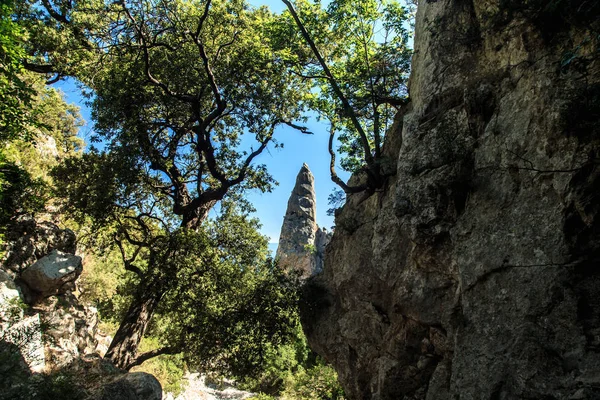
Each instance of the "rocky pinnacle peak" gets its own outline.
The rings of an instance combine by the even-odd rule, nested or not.
[[[326,243],[321,236],[323,236],[316,223],[316,199],[314,185],[314,176],[305,162],[299,172],[289,200],[281,231],[277,255],[282,266],[286,269],[301,271],[304,278],[310,276],[322,268],[322,251]]]
[[[288,201],[288,206],[287,215],[291,214],[302,215],[314,221],[316,218],[316,198],[314,186],[314,177],[306,164],[304,163],[297,176],[295,185]]]

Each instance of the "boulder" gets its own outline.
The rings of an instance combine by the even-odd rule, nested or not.
[[[64,293],[67,289],[72,289],[74,282],[82,272],[82,259],[78,256],[61,252],[62,251],[54,250],[49,254],[41,258],[21,273],[21,278],[26,285],[35,292],[39,293],[41,297],[46,297],[60,293]]]
[[[95,400],[162,400],[162,388],[159,382],[153,375],[143,372],[135,372],[124,375],[101,387],[97,394],[92,398]]]

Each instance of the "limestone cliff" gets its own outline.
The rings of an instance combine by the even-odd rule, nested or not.
[[[418,6],[415,47],[409,90],[411,102],[399,115],[386,140],[385,156],[397,162],[396,174],[381,193],[351,195],[336,221],[336,232],[326,251],[324,272],[305,286],[304,327],[312,347],[336,367],[349,399],[600,399],[600,90],[599,39],[600,3],[578,1],[422,0]]]
[[[284,269],[298,271],[302,278],[307,278],[322,271],[324,250],[331,237],[324,229],[318,227],[316,220],[316,201],[314,185],[314,178],[308,166],[304,164],[297,176],[294,188],[290,196],[280,235],[279,243],[276,256]]]

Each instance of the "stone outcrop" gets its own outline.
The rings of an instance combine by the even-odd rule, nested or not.
[[[62,252],[60,248],[75,253],[75,236],[72,231],[61,229],[51,222],[40,222],[27,217],[22,217],[9,229],[8,254],[0,268],[0,346],[3,350],[20,352],[24,365],[33,372],[48,371],[64,367],[85,356],[97,354],[103,355],[105,349],[97,344],[107,341],[97,331],[98,317],[96,308],[81,304],[72,292],[76,280],[82,272],[82,257]],[[31,305],[24,311],[23,303]]]
[[[76,237],[73,231],[69,229],[62,229],[52,222],[46,221],[40,222],[28,215],[23,215],[11,224],[5,236],[5,242],[9,244],[4,249],[6,253],[1,261],[2,267],[13,277],[38,260],[48,254],[53,250],[57,250],[74,255],[76,251]]]
[[[98,333],[98,313],[96,308],[81,304],[73,294],[67,293],[60,296],[52,296],[34,307],[34,311],[43,316],[43,321],[47,327],[45,332],[51,339],[46,344],[47,363],[53,368],[60,368],[68,365],[78,358],[88,355],[97,354],[103,356],[105,352],[99,348],[99,344],[104,338]]]
[[[294,188],[290,196],[281,231],[276,257],[284,269],[296,271],[300,273],[301,278],[307,278],[322,271],[324,250],[331,237],[324,229],[319,228],[316,222],[316,200],[314,186],[314,177],[305,163],[297,176]]]
[[[5,306],[19,299],[20,295],[16,285],[10,276],[4,271],[0,268],[0,321],[4,321],[7,317],[4,310]]]
[[[43,372],[46,367],[46,360],[44,344],[42,334],[41,321],[39,313],[31,316],[21,316],[16,322],[4,327],[0,330],[0,357],[5,368],[14,368],[27,369],[32,372]],[[3,374],[9,374],[11,370],[3,370]]]
[[[352,194],[336,220],[336,232],[326,251],[324,272],[310,280],[305,287],[302,321],[311,346],[335,366],[349,399],[424,399],[428,400],[543,399],[600,399],[600,110],[600,73],[598,42],[599,2],[553,2],[561,7],[547,7],[547,3],[488,0],[428,0],[419,2],[409,102],[386,137],[385,157],[396,162],[396,173],[381,192]]]

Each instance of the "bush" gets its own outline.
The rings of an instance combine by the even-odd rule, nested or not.
[[[344,393],[337,379],[337,374],[331,366],[327,365],[320,359],[316,365],[311,368],[307,369],[300,368],[297,372],[286,380],[285,384],[285,388],[281,396],[283,399],[290,400],[340,400],[344,398]]]
[[[45,203],[45,199],[43,195],[43,183],[38,179],[33,179],[28,172],[14,163],[6,160],[3,154],[0,153],[0,228],[4,230],[11,218],[17,215],[25,213],[31,213],[42,210]]]
[[[298,323],[295,342],[280,346],[276,349],[272,349],[265,356],[267,360],[266,367],[258,379],[252,380],[243,380],[242,387],[246,390],[259,393],[252,400],[271,400],[275,395],[284,400],[343,400],[343,390],[337,379],[337,374],[333,368],[325,363],[322,359],[309,349],[305,335]]]

